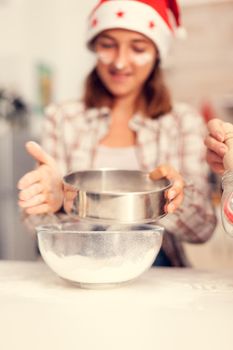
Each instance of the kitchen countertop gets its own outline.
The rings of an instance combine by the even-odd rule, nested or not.
[[[150,269],[134,282],[117,288],[101,290],[90,290],[80,289],[61,280],[42,262],[18,262],[0,261],[0,349],[5,350],[55,350],[70,350],[75,349],[86,350],[93,349],[102,350],[171,350],[214,349],[233,350],[233,271],[204,271],[192,269],[158,268]]]

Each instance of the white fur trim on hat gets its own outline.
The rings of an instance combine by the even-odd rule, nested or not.
[[[129,0],[130,1],[114,0],[116,1],[111,0],[102,3],[91,15],[89,19],[87,38],[87,42],[89,46],[92,40],[100,33],[105,30],[117,28],[130,30],[138,32],[144,35],[153,41],[156,45],[160,53],[162,60],[166,57],[169,50],[173,34],[171,29],[155,9],[148,5],[142,2]]]

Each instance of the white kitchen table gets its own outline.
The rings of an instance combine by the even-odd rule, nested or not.
[[[17,262],[1,261],[0,266],[0,350],[70,350],[74,349],[85,350],[172,350],[199,350],[233,350],[233,271],[225,271],[211,272],[192,269],[156,268],[151,269],[132,283],[114,289],[96,290],[87,290],[78,288],[68,284],[60,279],[42,262]]]

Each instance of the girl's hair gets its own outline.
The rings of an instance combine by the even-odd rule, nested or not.
[[[144,115],[153,119],[163,115],[171,111],[172,105],[171,99],[169,91],[164,82],[163,77],[162,71],[160,67],[160,60],[158,59],[153,70],[145,83],[137,103],[136,110],[142,111]],[[87,77],[85,84],[84,94],[83,99],[86,107],[88,108],[113,107],[114,97],[104,85],[99,77],[97,73],[96,68],[94,68]]]

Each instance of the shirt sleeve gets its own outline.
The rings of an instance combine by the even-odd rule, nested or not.
[[[46,108],[45,112],[45,116],[42,131],[43,129],[41,141],[43,149],[54,158],[63,176],[67,173],[67,166],[66,155],[65,140],[64,129],[65,117],[63,109],[59,106],[55,105],[51,105]]]
[[[180,239],[192,243],[201,243],[207,241],[214,231],[217,221],[214,208],[211,199],[211,191],[210,184],[208,180],[210,171],[206,161],[206,150],[203,142],[206,129],[203,119],[197,112],[189,108],[183,108],[179,115],[175,116],[177,124],[179,149],[179,163],[180,169],[176,169],[181,173],[185,181],[184,198],[182,205],[178,208],[174,214],[169,214],[160,220],[160,224],[164,226],[165,230],[173,234]]]

